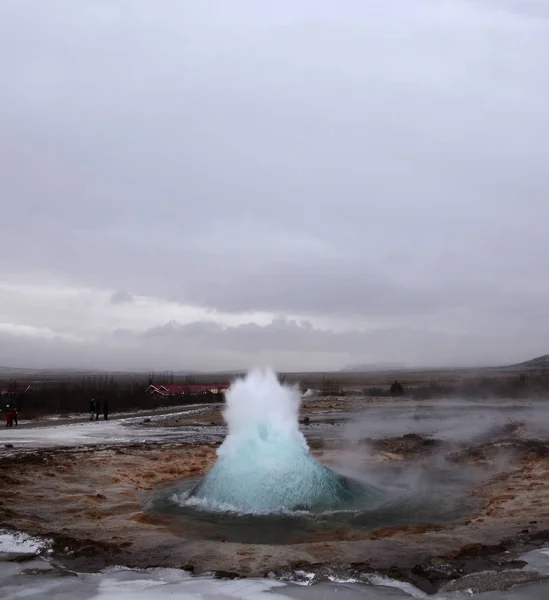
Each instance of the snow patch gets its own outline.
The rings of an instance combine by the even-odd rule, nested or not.
[[[0,553],[22,553],[20,554],[32,553],[37,554],[48,548],[50,542],[34,537],[32,537],[24,533],[13,532],[9,532],[5,530],[0,530]]]
[[[274,592],[275,588],[286,587],[284,583],[266,580],[246,580],[224,581],[206,580],[198,578],[176,581],[168,581],[164,579],[145,579],[121,580],[117,578],[107,578],[101,580],[98,587],[98,592],[92,600],[166,600],[176,598],[180,600],[230,600],[234,599],[243,600],[286,600],[287,596],[281,595]]]
[[[381,586],[399,589],[414,598],[422,599],[427,598],[427,594],[417,588],[411,584],[384,576],[373,574],[367,576],[366,579],[369,583],[375,586]]]
[[[143,422],[143,417],[133,416],[116,420],[104,421],[88,421],[80,423],[58,424],[53,421],[46,426],[33,428],[15,428],[3,431],[2,442],[15,446],[10,453],[31,450],[41,448],[50,448],[74,446],[86,446],[106,444],[110,445],[126,443],[175,440],[180,441],[190,438],[194,435],[190,428],[163,428],[142,426],[138,427],[131,427]],[[193,405],[187,409],[164,415],[150,416],[151,421],[158,421],[178,416],[183,417],[202,414],[212,409],[209,405]],[[4,448],[0,447],[0,452],[7,453]]]
[[[292,583],[299,585],[306,585],[304,586],[313,585],[315,577],[315,573],[310,573],[303,571],[299,570],[295,571],[295,575],[299,577],[299,579],[293,580]]]

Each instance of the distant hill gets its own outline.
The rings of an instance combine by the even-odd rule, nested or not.
[[[478,371],[522,371],[527,372],[532,371],[549,370],[549,353],[517,364],[502,366],[483,367],[457,368],[427,368],[421,369],[423,371],[435,371],[450,370],[455,371],[459,370]],[[375,364],[351,365],[341,369],[341,373],[387,373],[392,371],[409,372],[421,370],[415,369],[403,364],[395,363],[379,363]]]
[[[548,354],[520,363],[506,367],[508,369],[525,371],[544,370],[549,370],[549,354]]]
[[[0,366],[0,372],[17,373],[17,372],[26,373],[35,372],[36,370],[37,369],[28,368],[12,367],[4,366]]]
[[[398,363],[379,363],[375,364],[350,365],[341,369],[341,372],[350,373],[363,373],[372,372],[370,373],[381,372],[394,371],[407,370],[409,367],[406,365]]]

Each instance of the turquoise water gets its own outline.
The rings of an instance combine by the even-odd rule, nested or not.
[[[226,395],[227,405],[224,416],[228,426],[228,435],[218,451],[218,459],[211,471],[184,497],[180,497],[180,503],[193,503],[212,510],[254,513],[279,512],[285,510],[332,510],[367,505],[376,506],[382,501],[383,493],[373,485],[351,480],[322,465],[310,455],[308,446],[299,428],[298,415],[301,398],[298,389],[280,384],[274,371],[251,371],[245,378],[234,382]]]

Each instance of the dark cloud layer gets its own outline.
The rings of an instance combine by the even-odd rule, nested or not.
[[[254,312],[323,321],[337,320],[348,333],[300,334],[284,329],[296,365],[313,362],[304,356],[319,347],[346,362],[364,354],[353,336],[373,335],[371,346],[383,342],[385,360],[440,362],[469,357],[493,363],[510,352],[496,337],[511,335],[515,349],[532,355],[540,346],[529,322],[546,318],[549,193],[549,9],[544,2],[437,0],[362,2],[302,1],[235,2],[115,0],[75,3],[68,0],[6,1],[0,7],[0,66],[5,84],[0,95],[0,193],[5,206],[0,246],[0,283],[42,281],[109,294],[114,311],[139,297],[158,298],[215,312],[217,320]],[[31,325],[77,335],[76,326],[25,313],[4,306],[0,294],[0,324]],[[225,330],[207,336],[213,355],[204,351],[204,368],[214,361],[220,339],[230,340],[220,362],[243,361],[261,348],[238,344]],[[97,321],[97,330],[113,332],[115,317],[82,303],[80,319]],[[128,336],[126,349],[138,359],[139,342]],[[405,344],[411,330],[418,352]],[[158,327],[172,318],[158,313]],[[280,340],[272,348],[273,361],[278,358]],[[449,335],[453,343],[431,343]],[[245,339],[264,340],[250,332]]]
[[[133,297],[127,292],[123,291],[119,291],[113,293],[110,298],[110,302],[113,304],[127,304],[133,302]]]
[[[118,329],[93,341],[65,339],[59,336],[40,337],[0,332],[0,364],[31,364],[37,368],[64,367],[74,364],[74,355],[78,356],[78,367],[100,368],[106,365],[119,369],[208,369],[212,370],[241,369],[275,363],[278,368],[289,371],[334,369],[356,364],[393,364],[391,360],[396,354],[393,348],[399,348],[399,356],[405,357],[409,364],[433,365],[432,354],[436,351],[445,358],[435,362],[439,366],[467,366],[473,364],[489,365],[494,345],[499,344],[508,350],[500,351],[499,356],[503,364],[510,364],[533,347],[532,342],[526,343],[511,333],[488,336],[451,334],[410,328],[389,328],[372,331],[338,332],[316,329],[310,323],[279,319],[265,325],[250,323],[227,328],[210,322],[199,322],[183,325],[173,321],[143,332]],[[541,352],[544,340],[536,339],[537,351]]]

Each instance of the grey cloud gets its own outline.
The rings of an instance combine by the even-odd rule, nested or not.
[[[112,294],[110,298],[110,304],[125,304],[132,303],[134,300],[131,294],[126,291],[117,291]]]
[[[156,328],[144,334],[147,338],[152,335],[158,343],[180,349],[190,347],[199,352],[205,352],[214,348],[218,351],[235,351],[249,356],[251,360],[259,353],[264,353],[265,357],[275,356],[279,353],[295,354],[297,349],[305,354],[320,355],[324,353],[349,357],[365,357],[373,362],[376,355],[385,360],[395,356],[408,365],[427,364],[440,365],[440,359],[429,358],[438,352],[451,364],[467,365],[472,360],[486,364],[498,359],[488,350],[496,340],[516,344],[516,334],[478,334],[458,335],[407,327],[380,328],[375,330],[340,332],[313,328],[311,323],[279,318],[264,326],[251,323],[233,327],[224,327],[210,323],[193,323],[189,325],[180,325],[174,322]],[[519,347],[515,347],[507,356],[520,355]]]
[[[336,332],[314,328],[310,323],[279,318],[264,326],[251,323],[233,327],[224,327],[210,323],[199,322],[183,325],[176,322],[170,322],[141,333],[119,329],[93,342],[68,341],[59,337],[47,339],[33,338],[0,333],[0,364],[41,367],[75,367],[117,369],[201,369],[206,363],[210,369],[241,369],[256,365],[269,365],[286,371],[338,369],[352,363],[375,364],[382,362],[398,362],[404,365],[449,366],[491,365],[516,362],[527,356],[527,352],[533,348],[539,352],[545,345],[546,333],[526,342],[516,333],[458,335],[413,328],[382,328],[370,331]],[[498,344],[508,349],[503,352],[494,350]]]
[[[100,0],[86,4],[59,0],[54,11],[49,3],[32,0],[28,3],[4,2],[0,8],[0,69],[7,84],[0,98],[0,194],[7,199],[5,222],[25,225],[4,227],[0,239],[0,278],[46,273],[84,288],[125,290],[229,312],[266,311],[274,314],[330,317],[378,319],[378,328],[406,326],[430,336],[426,320],[457,335],[475,335],[483,322],[490,335],[507,327],[526,349],[537,347],[524,314],[544,316],[549,296],[546,268],[549,179],[546,166],[549,161],[549,9],[544,2],[394,1],[381,2],[268,1],[267,6],[236,0],[229,7],[196,0],[168,0],[160,7],[144,1]],[[504,351],[493,341],[478,354]],[[308,342],[291,330],[283,333],[307,347]],[[317,343],[338,344],[324,337]],[[438,350],[424,356],[438,359]]]
[[[489,0],[495,9],[512,11],[522,15],[530,16],[537,19],[538,18],[545,19],[549,18],[549,12],[545,0]]]

